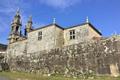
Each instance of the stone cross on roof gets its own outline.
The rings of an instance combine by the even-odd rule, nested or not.
[[[86,19],[86,23],[89,23],[89,17],[87,15]]]
[[[53,18],[53,24],[56,24],[56,18]]]

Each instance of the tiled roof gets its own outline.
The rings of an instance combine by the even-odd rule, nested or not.
[[[33,31],[34,31],[45,28],[49,27],[53,25],[57,26],[59,28],[64,30],[65,29],[57,24],[50,24],[39,28],[34,29]],[[32,31],[31,30],[31,32],[32,32]]]
[[[82,23],[84,24],[80,24],[73,26],[72,26],[65,28],[62,27],[57,24],[50,24],[46,26],[41,27],[33,30],[34,31],[48,27],[52,26],[53,25],[54,25],[59,28],[63,30],[64,30],[76,27],[82,26],[87,24],[91,26],[90,27],[96,31],[99,35],[102,35],[102,33],[98,30],[90,23]],[[31,30],[31,32],[32,32],[32,31]]]

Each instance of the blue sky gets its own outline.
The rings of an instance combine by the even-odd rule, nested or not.
[[[111,36],[111,34],[115,33],[119,34],[120,32],[120,0],[0,0],[0,43],[4,43],[5,44],[8,42],[7,39],[10,31],[11,23],[15,14],[17,9],[19,8],[22,19],[22,28],[24,28],[27,21],[30,15],[34,16],[33,17],[33,27],[35,28],[43,26],[41,25],[46,25],[52,23],[52,21],[54,17],[56,18],[56,22],[63,27],[67,27],[78,24],[84,23],[86,19],[86,15],[87,16],[89,17],[89,21],[99,30],[102,32],[103,36]]]

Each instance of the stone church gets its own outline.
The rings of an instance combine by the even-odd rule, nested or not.
[[[22,34],[21,27],[22,29],[21,17],[19,11],[17,11],[16,15],[15,15],[11,25],[11,31],[9,37],[9,43],[7,51],[9,53],[11,53],[11,55],[20,55],[26,53],[31,53],[38,52],[44,50],[48,50],[57,48],[61,48],[61,47],[70,45],[77,44],[81,42],[83,42],[91,40],[95,38],[100,38],[102,35],[92,24],[87,21],[85,23],[69,27],[65,28],[64,28],[59,25],[55,23],[50,24],[36,29],[33,29],[32,24],[33,24],[32,17],[30,17],[27,23],[25,28],[24,35]]]
[[[85,23],[65,28],[62,27],[57,24],[56,24],[54,20],[53,23],[36,29],[33,29],[32,23],[33,25],[32,17],[30,17],[26,25],[24,30],[24,34],[23,35],[21,30],[22,28],[21,17],[19,11],[17,11],[16,15],[15,15],[11,25],[11,31],[9,37],[9,43],[7,47],[7,53],[5,57],[6,60],[9,65],[10,69],[10,70],[30,72],[38,72],[42,74],[49,74],[58,73],[66,75],[72,75],[77,76],[86,71],[92,70],[94,73],[99,74],[110,74],[114,76],[118,76],[120,71],[120,36],[116,35],[111,37],[102,37],[102,35],[87,19]]]

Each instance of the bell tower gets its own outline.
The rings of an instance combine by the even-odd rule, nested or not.
[[[32,26],[33,22],[32,21],[32,16],[30,16],[26,26],[25,29],[25,36],[27,36],[27,32],[28,33],[33,30]]]
[[[15,15],[11,25],[11,30],[9,38],[9,43],[12,43],[18,41],[21,35],[21,25],[22,27],[21,21],[21,17],[19,11],[20,10],[17,10],[16,15]]]

